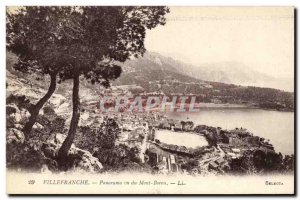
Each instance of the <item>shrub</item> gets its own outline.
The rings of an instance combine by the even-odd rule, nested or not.
[[[45,106],[43,109],[45,115],[54,115],[55,113],[54,109],[53,108],[49,106]]]

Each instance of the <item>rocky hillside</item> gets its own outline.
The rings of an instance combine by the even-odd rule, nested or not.
[[[138,157],[138,152],[130,147],[119,145],[103,146],[107,143],[114,144],[118,133],[118,125],[112,129],[105,120],[99,121],[100,117],[92,111],[82,111],[80,118],[74,143],[69,151],[66,168],[62,169],[58,166],[57,157],[58,151],[66,137],[69,127],[72,111],[71,95],[72,89],[72,82],[71,80],[58,84],[56,91],[40,111],[32,130],[29,134],[25,135],[22,131],[30,116],[30,111],[31,105],[36,103],[46,92],[50,81],[45,77],[40,77],[34,74],[25,74],[15,71],[12,67],[17,58],[8,52],[7,59],[6,82],[6,152],[7,168],[11,170],[24,171],[30,171],[46,173],[70,173],[74,172],[91,173],[99,173],[110,170],[116,171],[117,170],[121,171],[127,169],[145,170]],[[80,90],[80,95],[83,110],[86,104],[92,101],[100,100],[98,95],[100,90],[98,85],[91,85],[81,79]],[[113,134],[107,132],[108,130],[112,130]]]

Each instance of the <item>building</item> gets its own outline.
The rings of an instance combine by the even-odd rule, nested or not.
[[[226,161],[222,158],[221,158],[217,160],[216,159],[215,163],[220,166],[226,163]]]
[[[213,161],[209,163],[209,167],[210,169],[214,169],[214,170],[218,169],[218,165]]]

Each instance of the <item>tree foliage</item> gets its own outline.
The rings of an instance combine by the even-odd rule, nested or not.
[[[258,149],[254,151],[249,150],[245,152],[241,158],[232,160],[230,164],[231,170],[233,173],[248,174],[254,174],[259,173],[263,174],[268,173],[280,173],[293,172],[294,168],[294,155],[286,155],[283,157],[281,153],[277,153],[272,151],[265,151]]]
[[[137,57],[143,55],[145,51],[144,42],[146,30],[154,28],[158,25],[165,25],[165,14],[169,11],[167,7],[135,6],[104,7],[84,6],[60,6],[54,7],[40,6],[28,7],[23,7],[17,12],[11,13],[7,12],[7,48],[18,56],[19,60],[15,65],[15,69],[28,73],[51,74],[51,84],[47,93],[37,104],[29,123],[25,130],[29,131],[35,122],[39,111],[45,103],[52,95],[56,87],[56,74],[58,73],[59,81],[63,81],[67,79],[73,79],[73,94],[72,98],[73,108],[72,118],[68,135],[58,153],[58,160],[62,164],[73,142],[80,117],[79,78],[82,75],[92,83],[99,83],[107,87],[109,86],[109,82],[119,77],[122,71],[119,63],[127,60],[133,57]]]
[[[145,52],[144,41],[146,33],[146,29],[151,29],[160,24],[165,24],[165,20],[164,15],[168,12],[168,8],[164,7],[151,7],[141,6],[119,7],[69,6],[28,6],[20,8],[17,12],[7,12],[7,48],[19,57],[19,61],[16,65],[16,69],[26,72],[32,72],[49,73],[55,70],[60,70],[59,76],[62,81],[73,77],[75,69],[81,73],[87,78],[93,82],[98,82],[106,84],[109,79],[117,78],[120,73],[120,69],[114,61],[123,62],[132,57],[137,57],[141,55]]]

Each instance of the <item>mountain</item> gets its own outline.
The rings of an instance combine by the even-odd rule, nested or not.
[[[274,88],[289,91],[293,91],[293,80],[282,78],[276,78],[260,72],[254,70],[242,63],[236,62],[210,63],[197,66],[185,63],[163,55],[153,52],[147,52],[143,57],[138,59],[129,61],[125,63],[124,68],[124,74],[138,74],[142,72],[151,73],[146,76],[149,76],[153,75],[151,80],[159,78],[167,73],[167,75],[174,74],[179,74],[194,78],[200,80],[215,82],[220,82],[229,84],[233,84],[245,86],[252,86]],[[158,73],[158,77],[156,73]]]
[[[165,88],[174,84],[179,86],[176,88],[172,88],[173,92],[188,92],[185,90],[187,85],[194,85],[201,88],[206,87],[211,87],[209,83],[201,80],[197,78],[192,77],[182,72],[180,69],[184,68],[185,64],[178,62],[171,58],[161,56],[155,53],[146,53],[144,56],[134,60],[130,60],[120,65],[122,65],[123,72],[120,78],[113,82],[114,85],[130,85],[134,84],[143,87],[147,91],[156,91],[163,88],[164,86],[164,90],[168,90]]]
[[[254,70],[242,63],[238,62],[224,62],[220,63],[212,63],[202,64],[198,66],[193,66],[189,65],[184,69],[182,69],[182,72],[193,77],[208,81],[220,82],[224,83],[241,85],[246,86],[252,86],[274,88],[289,91],[293,91],[293,80],[286,78],[276,78],[260,72]]]
[[[287,92],[277,89],[260,87],[254,86],[262,82],[270,82],[275,81],[275,79],[267,75],[254,71],[247,67],[239,63],[223,63],[217,66],[212,64],[196,68],[195,66],[178,61],[170,57],[166,57],[157,53],[147,52],[143,57],[125,62],[122,66],[123,72],[120,78],[113,82],[113,85],[132,85],[141,86],[145,92],[162,92],[167,95],[182,94],[193,94],[198,96],[200,101],[205,103],[244,104],[268,109],[285,110],[293,111],[294,107],[294,94],[291,92]],[[235,81],[247,85],[253,86],[245,86],[232,83]],[[278,84],[282,84],[279,80]],[[142,91],[135,91],[138,93]]]
[[[122,85],[125,93],[127,89],[136,94],[140,94],[140,92],[156,92],[160,91],[166,95],[182,95],[191,94],[197,97],[197,102],[205,103],[224,104],[228,105],[233,104],[258,107],[260,108],[290,111],[294,111],[294,93],[282,91],[277,89],[238,85],[209,81],[204,81],[193,77],[186,74],[181,71],[184,67],[188,68],[189,65],[176,61],[172,58],[164,57],[158,54],[152,53],[147,53],[144,57],[126,62],[122,66],[123,72],[119,78],[112,85]],[[11,95],[17,95],[26,96],[33,104],[44,94],[48,88],[49,81],[49,77],[41,77],[36,74],[26,74],[13,70],[13,64],[17,61],[17,57],[8,52],[7,55],[6,80],[6,93],[8,98]],[[71,109],[72,80],[68,80],[58,84],[54,95],[50,100],[50,104],[54,105],[55,112],[68,116],[70,115],[69,109]],[[81,77],[80,82],[80,98],[83,105],[89,105],[91,102],[99,101],[99,95],[103,95],[104,88],[96,84],[94,86]],[[125,85],[135,85],[138,87],[127,86]]]

